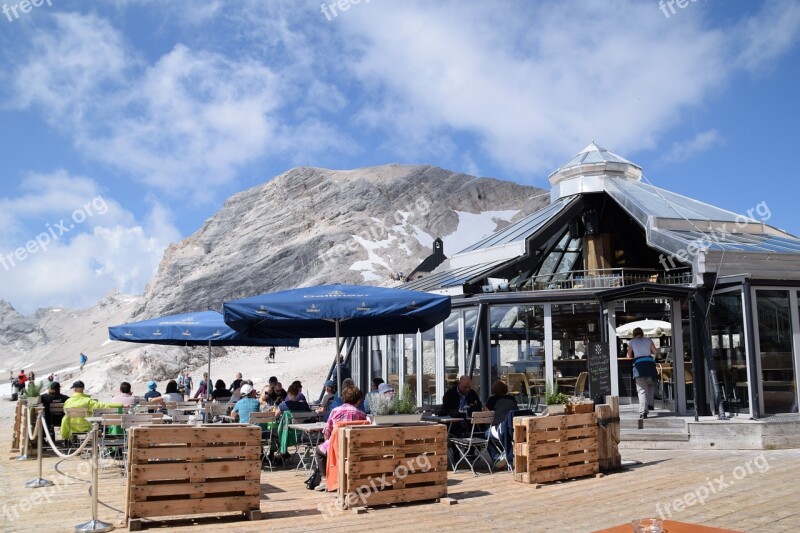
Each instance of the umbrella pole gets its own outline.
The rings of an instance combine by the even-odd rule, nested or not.
[[[211,342],[209,339],[208,350],[209,350],[208,357],[208,377],[206,381],[206,401],[210,401],[210,394],[211,390],[210,386],[211,378],[211,365],[212,351]]]
[[[341,368],[342,363],[340,360],[339,341],[340,343],[340,323],[339,319],[335,319],[335,325],[336,343],[335,347],[336,351],[337,387],[338,394],[339,394],[341,398],[342,391],[342,387]]]

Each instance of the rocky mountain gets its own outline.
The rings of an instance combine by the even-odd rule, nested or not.
[[[0,301],[0,345],[3,355],[0,365],[6,371],[33,367],[41,378],[56,371],[62,381],[78,377],[92,383],[95,390],[114,390],[122,379],[140,386],[148,379],[172,379],[182,367],[193,367],[197,381],[209,354],[203,349],[129,344],[108,341],[107,326],[173,313],[220,307],[224,300],[270,291],[332,282],[390,284],[393,274],[411,272],[430,253],[434,239],[442,238],[448,256],[548,203],[548,195],[540,189],[489,178],[478,178],[430,166],[387,165],[346,171],[311,168],[295,168],[261,185],[232,196],[197,232],[166,250],[158,271],[142,296],[127,296],[113,292],[88,310],[73,310],[57,308],[42,309],[27,317],[17,313],[9,303]],[[283,370],[296,378],[311,379],[306,390],[318,390],[330,361],[325,339],[302,344],[309,357],[289,357]],[[217,348],[214,353],[215,360],[224,361],[227,372],[250,368],[254,378],[266,371],[256,348]],[[81,350],[91,355],[89,365],[79,374],[76,363]]]
[[[434,238],[442,237],[446,256],[451,254],[549,202],[543,190],[505,181],[459,174],[432,166],[389,165],[347,171],[296,167],[260,186],[235,194],[197,233],[167,249],[157,275],[145,290],[145,303],[136,315],[148,317],[205,308],[220,308],[223,300],[271,291],[334,282],[379,284],[388,280],[393,273],[412,271],[430,252]]]

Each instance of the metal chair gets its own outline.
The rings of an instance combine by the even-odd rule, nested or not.
[[[486,429],[491,423],[494,415],[494,411],[480,411],[474,413],[470,419],[471,429],[469,437],[463,438],[454,438],[450,439],[461,457],[456,462],[453,466],[453,472],[456,472],[459,464],[464,460],[469,466],[474,476],[478,476],[474,469],[479,458],[483,460],[491,473],[492,469],[490,462],[484,457],[483,452],[487,452],[487,448],[489,441],[484,437]],[[469,455],[475,454],[471,462]]]
[[[88,436],[89,432],[82,432],[72,433],[68,442],[68,453],[72,453],[73,450],[77,449]],[[82,418],[84,419],[88,417],[88,410],[85,408],[68,408],[64,407],[64,417],[69,418]],[[83,458],[88,457],[87,453],[82,453]],[[63,440],[67,440],[62,437]]]
[[[206,403],[205,406],[206,412],[206,416],[208,420],[213,422],[217,421],[217,418],[228,417],[229,410],[233,407],[227,403]]]
[[[270,471],[274,470],[271,456],[274,437],[275,422],[277,421],[277,417],[273,411],[263,411],[261,412],[254,412],[250,414],[249,423],[261,427],[261,434],[262,450],[261,455],[262,469],[265,463],[268,464]]]
[[[657,363],[656,366],[662,403],[662,408],[667,409],[667,401],[672,399],[674,387],[671,371],[663,368],[662,363]]]

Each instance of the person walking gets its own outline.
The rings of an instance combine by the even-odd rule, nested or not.
[[[644,338],[643,330],[637,327],[633,331],[633,336],[628,347],[628,358],[633,357],[633,372],[639,400],[639,419],[646,419],[650,409],[654,409],[654,397],[657,374],[655,359],[657,350],[651,339]]]
[[[268,362],[270,363],[274,363],[275,361],[275,354],[276,354],[274,345],[269,349]]]
[[[83,352],[82,353],[81,351],[79,360],[80,364],[80,371],[82,371],[84,367],[88,360],[88,356]]]

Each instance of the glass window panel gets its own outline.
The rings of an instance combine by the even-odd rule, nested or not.
[[[729,403],[738,404],[741,409],[749,409],[749,402],[746,353],[742,340],[744,336],[744,324],[741,292],[733,292],[714,296],[714,305],[710,307],[709,324],[712,343],[712,354],[715,368],[718,378],[722,384],[725,397]]]
[[[756,290],[756,299],[760,354],[764,409],[766,414],[785,413],[798,409],[795,382],[794,359],[792,349],[792,335],[791,316],[789,304],[789,292],[784,290]]]

